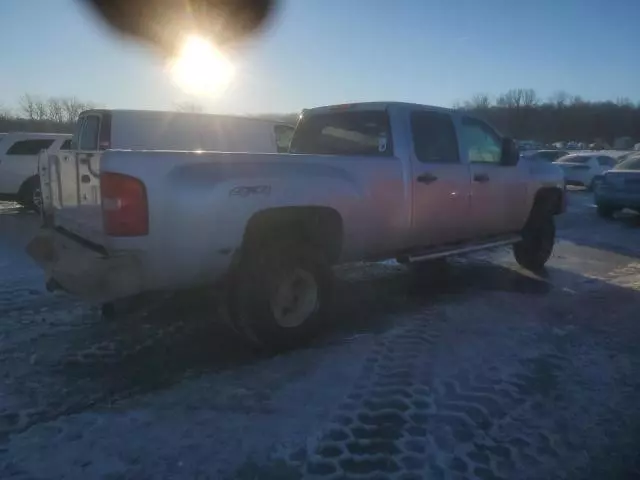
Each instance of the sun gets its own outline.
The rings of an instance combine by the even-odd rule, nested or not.
[[[231,62],[210,41],[203,37],[193,35],[186,38],[178,55],[169,62],[168,68],[174,82],[187,93],[197,95],[210,95],[215,96],[224,92],[234,77],[235,71]]]

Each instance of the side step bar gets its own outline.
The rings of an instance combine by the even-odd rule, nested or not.
[[[481,250],[493,248],[513,244],[521,240],[521,235],[512,235],[514,236],[505,237],[482,243],[469,244],[446,248],[440,248],[413,255],[408,255],[402,259],[405,261],[402,263],[413,263],[427,260],[468,253]]]

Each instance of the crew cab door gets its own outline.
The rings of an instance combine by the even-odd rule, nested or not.
[[[415,110],[410,115],[410,125],[413,148],[411,153],[412,175],[412,205],[413,209],[412,222],[412,242],[414,247],[439,245],[467,239],[469,233],[470,205],[469,207],[470,177],[469,166],[461,160],[455,126],[450,114],[441,111]]]
[[[528,182],[527,169],[505,163],[502,158],[502,137],[490,126],[481,120],[464,116],[461,122],[461,132],[464,156],[469,165],[471,174],[471,195],[470,199],[473,234],[474,238],[512,233],[521,229],[528,215],[526,202]]]

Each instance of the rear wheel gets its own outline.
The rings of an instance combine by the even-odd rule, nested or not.
[[[35,212],[40,212],[42,205],[42,198],[40,180],[39,176],[33,176],[24,182],[19,191],[18,198],[19,203],[24,207]]]
[[[267,245],[247,253],[236,270],[232,275],[228,301],[229,318],[234,328],[256,346],[271,351],[285,350],[303,345],[315,337],[323,326],[329,305],[332,282],[332,274],[330,266],[321,254],[311,247],[296,245]]]
[[[555,227],[553,215],[548,209],[536,208],[530,217],[522,232],[522,240],[514,245],[514,256],[519,265],[527,269],[535,272],[541,270],[545,265],[552,253],[555,241]]]

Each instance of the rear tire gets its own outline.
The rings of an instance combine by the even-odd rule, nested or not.
[[[232,274],[228,294],[228,315],[233,327],[254,345],[262,349],[273,352],[291,349],[306,344],[316,336],[324,325],[329,307],[333,280],[330,266],[322,254],[315,249],[302,245],[275,245],[271,244],[252,249],[245,254],[236,270]]]
[[[24,182],[19,191],[18,198],[19,203],[26,209],[39,213],[42,206],[42,201],[40,179],[38,176],[33,176]]]
[[[555,226],[553,216],[548,209],[538,208],[533,211],[522,232],[522,240],[514,245],[514,256],[519,265],[529,270],[534,272],[542,270],[552,253],[555,241]]]

